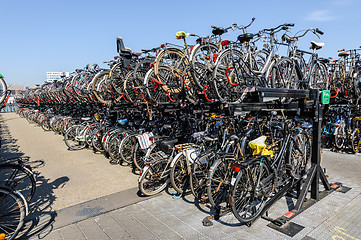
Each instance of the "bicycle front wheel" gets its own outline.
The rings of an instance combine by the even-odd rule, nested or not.
[[[151,196],[156,194],[164,190],[168,184],[169,182],[169,178],[170,170],[168,167],[169,164],[168,161],[159,161],[152,164],[143,172],[142,173],[142,178],[138,185],[140,190],[143,194],[147,196]]]
[[[185,75],[187,75],[187,67],[189,64],[189,62],[185,55],[181,50],[174,48],[169,48],[160,53],[157,57],[154,67],[154,72],[160,84],[163,89],[174,102],[177,96],[183,91],[184,83],[189,88],[191,83]]]
[[[262,163],[258,160],[249,164],[249,166],[241,169],[237,176],[234,187],[233,186],[231,201],[232,201],[231,208],[234,215],[239,221],[243,223],[247,223],[252,221],[259,217],[262,212],[266,203],[268,194],[271,188],[272,184],[270,181],[266,182],[262,182],[269,176],[270,172],[266,164]]]
[[[67,130],[64,136],[64,140],[66,145],[68,146],[69,150],[80,150],[86,147],[86,143],[85,134],[83,133],[85,130],[83,125],[75,125],[73,126]]]
[[[23,198],[18,194],[6,188],[0,187],[0,238],[6,240],[11,240],[15,238],[24,224],[24,219],[26,215],[26,203],[24,203]]]

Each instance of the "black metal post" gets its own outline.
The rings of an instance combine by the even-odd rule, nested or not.
[[[315,112],[314,116],[313,129],[312,150],[311,163],[316,169],[315,175],[312,180],[311,187],[311,198],[316,200],[317,202],[319,199],[319,182],[320,176],[319,172],[320,168],[320,154],[321,134],[322,112],[322,107],[319,100],[320,96],[319,90],[317,89],[314,89],[310,90],[312,98],[313,98],[314,102]]]

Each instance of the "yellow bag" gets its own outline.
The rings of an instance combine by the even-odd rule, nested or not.
[[[267,136],[261,136],[249,142],[249,146],[254,150],[253,155],[257,155],[266,156],[271,155],[272,158],[274,154],[272,150],[268,150],[266,145],[265,142],[266,138],[267,140]]]

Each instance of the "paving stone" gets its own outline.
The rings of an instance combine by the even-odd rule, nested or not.
[[[86,239],[86,238],[82,231],[78,226],[77,224],[73,224],[63,228],[59,229],[59,231],[61,235],[64,239]],[[52,239],[47,237],[46,237],[45,239]]]
[[[87,239],[110,239],[110,238],[105,232],[94,219],[95,218],[91,218],[86,220],[85,220],[76,224],[81,230],[84,234]]]
[[[97,222],[101,229],[112,239],[132,239],[131,235],[111,216],[111,214],[107,213],[109,214],[103,214],[98,216],[94,218],[94,221]]]
[[[127,212],[126,208],[124,208],[111,212],[110,214],[118,223],[120,225],[129,233],[132,238],[137,239],[157,239],[157,238],[147,227],[143,225],[135,218]]]

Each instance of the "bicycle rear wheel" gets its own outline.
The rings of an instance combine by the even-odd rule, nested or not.
[[[355,129],[354,129],[351,135],[351,144],[353,152],[356,153],[358,152],[361,144],[360,138],[361,138],[360,134],[360,130],[357,128]]]
[[[16,189],[21,192],[21,193],[29,203],[35,193],[36,187],[36,182],[35,177],[31,170],[25,167],[18,164],[9,163],[5,163],[0,165],[0,183],[7,187]]]
[[[1,239],[8,240],[16,239],[15,238],[21,229],[24,223],[24,219],[26,215],[26,203],[24,203],[23,199],[20,194],[17,193],[6,188],[0,187],[0,235]]]

